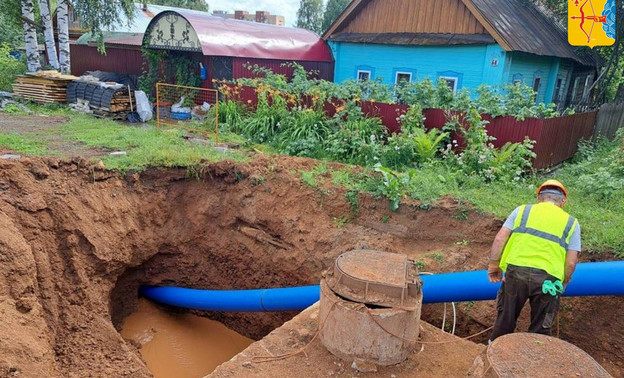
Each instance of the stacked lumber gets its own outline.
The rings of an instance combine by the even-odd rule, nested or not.
[[[122,120],[127,118],[128,113],[132,111],[135,105],[130,93],[127,87],[116,83],[110,83],[83,81],[75,81],[68,86],[67,91],[67,99],[70,104],[79,101],[86,101],[93,114],[100,117],[104,117]]]
[[[25,99],[31,100],[38,103],[67,103],[67,97],[66,93],[67,87],[74,80],[78,78],[71,75],[63,75],[56,71],[40,71],[35,73],[29,73],[17,76],[15,85],[13,83],[13,89],[15,96]]]

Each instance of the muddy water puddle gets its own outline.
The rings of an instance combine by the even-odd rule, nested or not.
[[[216,321],[189,314],[171,314],[164,311],[145,299],[139,299],[139,310],[126,318],[120,335],[126,339],[133,340],[141,345],[140,352],[149,369],[156,378],[174,377],[181,378],[191,378],[202,377],[210,373],[219,365],[228,360],[249,346],[254,341],[239,334]]]

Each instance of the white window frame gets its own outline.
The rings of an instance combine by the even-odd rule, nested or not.
[[[454,93],[457,92],[457,88],[459,80],[459,78],[458,77],[448,76],[439,76],[439,78],[446,80],[452,80],[454,81],[453,90]]]
[[[372,72],[369,70],[357,70],[356,79],[358,81],[365,81],[360,79],[360,73],[364,73],[368,74],[368,78],[366,81],[370,81],[372,76]]]
[[[413,75],[413,73],[411,72],[397,71],[395,74],[395,85],[397,85],[399,84],[398,77],[399,79],[399,75],[409,75],[409,79],[407,81],[408,83],[412,81]]]

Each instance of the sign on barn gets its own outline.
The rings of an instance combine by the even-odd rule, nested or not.
[[[151,24],[147,32],[148,36],[148,48],[198,52],[201,52],[201,45],[198,37],[195,31],[189,22],[184,17],[172,12],[168,12],[164,17],[160,17],[155,23]]]

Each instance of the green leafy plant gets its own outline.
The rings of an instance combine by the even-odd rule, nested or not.
[[[11,86],[15,79],[16,75],[23,74],[26,70],[26,66],[24,62],[15,58],[11,54],[11,47],[6,43],[2,43],[0,46],[0,91],[13,91]]]
[[[406,194],[406,188],[412,178],[412,172],[402,174],[398,174],[378,163],[375,165],[374,170],[382,174],[382,186],[380,189],[381,194],[382,194],[390,200],[390,209],[395,212],[399,207],[401,200]]]
[[[444,260],[443,254],[440,252],[435,252],[428,255],[430,257],[434,260],[439,263],[442,263]]]
[[[333,220],[336,225],[337,229],[338,227],[339,229],[344,227],[349,223],[349,219],[347,217],[341,216],[343,217],[334,217]]]
[[[269,104],[268,90],[264,90],[259,93],[258,98],[258,103],[256,111],[252,116],[244,119],[241,123],[241,131],[247,137],[256,142],[261,142],[273,141],[279,131],[280,123],[283,119],[287,118],[289,113],[285,99],[279,95],[275,95],[271,97],[271,101]]]
[[[322,143],[329,131],[328,123],[324,114],[322,111],[317,111],[311,108],[307,108],[296,112],[292,112],[281,120],[279,134],[280,132],[279,143],[283,146],[287,146],[300,140],[315,140]]]
[[[246,111],[243,105],[233,100],[227,100],[219,103],[218,109],[220,129],[226,129],[235,132],[240,132],[239,127],[246,113]],[[218,110],[215,106],[211,106],[207,119],[214,120],[216,117],[214,113]]]
[[[357,119],[350,119],[343,123],[340,123],[327,138],[326,145],[327,152],[330,157],[337,160],[354,164],[367,165],[372,165],[379,154],[381,146],[379,141],[387,134],[387,129],[383,126],[378,118],[359,118]]]
[[[427,132],[420,130],[415,130],[413,138],[415,156],[419,162],[424,162],[433,160],[440,147],[440,144],[449,134],[436,129],[432,129]]]
[[[353,188],[348,190],[345,193],[345,197],[349,203],[351,207],[354,216],[357,217],[359,214],[359,200],[358,196],[359,194],[359,190]]]

